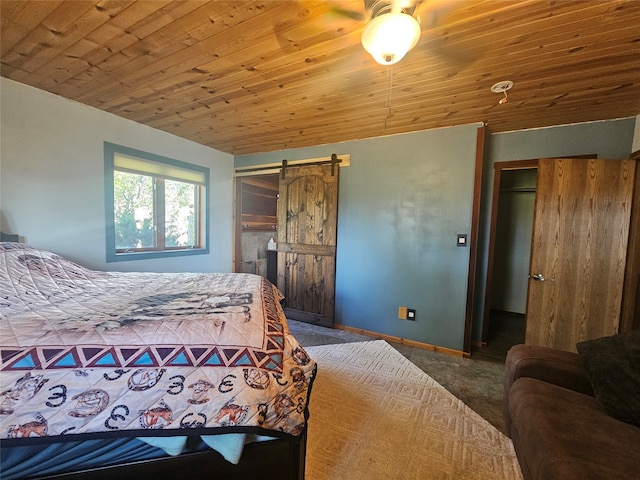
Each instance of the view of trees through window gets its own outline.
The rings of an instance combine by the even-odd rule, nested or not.
[[[169,247],[182,246],[191,246],[196,243],[195,234],[195,210],[196,188],[193,184],[170,180],[165,180],[165,246]]]
[[[197,243],[196,220],[196,204],[198,187],[193,184],[146,175],[114,170],[114,213],[116,250],[145,249],[181,247],[189,247]]]
[[[105,210],[106,258],[108,262],[139,260],[209,254],[209,168],[202,166],[104,141],[105,175]]]

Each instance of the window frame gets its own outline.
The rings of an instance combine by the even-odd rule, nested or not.
[[[209,254],[210,238],[210,231],[209,227],[210,215],[209,209],[210,201],[210,169],[206,167],[116,144],[104,141],[105,188],[106,252],[106,259],[108,263],[113,262],[187,256]],[[203,247],[166,247],[159,249],[136,251],[124,251],[120,252],[116,249],[115,234],[115,202],[114,183],[115,159],[116,155],[133,158],[139,161],[166,165],[197,173],[204,177],[202,201],[197,203],[204,203],[196,207],[196,215],[200,217],[200,230],[204,243]],[[149,174],[152,178],[157,179],[153,174]]]

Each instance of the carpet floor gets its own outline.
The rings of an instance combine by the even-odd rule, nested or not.
[[[524,319],[511,316],[507,318],[493,318],[492,324],[503,323],[502,331],[493,337],[488,346],[474,349],[471,358],[458,357],[395,342],[388,342],[405,357],[502,432],[506,433],[503,416],[503,389],[504,363],[507,351],[513,344],[524,342]],[[289,320],[289,325],[293,334],[305,348],[312,346],[369,341],[376,338],[340,329],[335,329]]]
[[[369,480],[374,479],[431,480],[518,480],[522,478],[511,442],[506,436],[407,359],[385,341],[372,341],[308,347],[307,351],[318,364],[318,374],[311,394],[306,473],[306,480]]]

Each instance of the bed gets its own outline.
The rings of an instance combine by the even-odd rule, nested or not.
[[[303,479],[309,399],[317,366],[290,332],[280,304],[281,294],[268,280],[252,274],[148,273],[105,272],[88,269],[55,254],[20,243],[0,241],[0,475],[4,478],[113,478],[118,475],[139,478],[254,478]]]

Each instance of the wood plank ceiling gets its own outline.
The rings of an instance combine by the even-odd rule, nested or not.
[[[578,122],[628,117],[640,114],[640,1],[424,0],[415,7],[424,31],[418,44],[402,61],[390,68],[376,64],[360,45],[360,36],[367,19],[364,1],[236,1],[0,0],[2,76],[21,82],[235,155],[338,142],[485,121],[491,133]],[[502,95],[490,92],[491,85],[509,79],[515,84],[505,105],[497,104]]]

